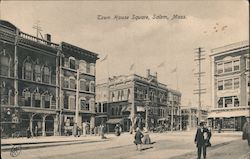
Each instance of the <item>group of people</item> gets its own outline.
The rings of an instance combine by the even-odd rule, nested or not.
[[[38,135],[38,126],[35,126],[33,133],[33,136],[32,133],[29,127],[27,128],[26,132],[27,138],[30,138],[34,136],[37,137]]]

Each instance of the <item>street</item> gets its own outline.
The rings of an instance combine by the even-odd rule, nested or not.
[[[68,145],[48,147],[42,148],[38,148],[23,150],[21,152],[16,158],[17,159],[79,159],[83,158],[106,159],[138,159],[142,158],[153,159],[168,159],[166,158],[175,159],[196,159],[196,148],[194,142],[193,143],[194,132],[177,132],[173,133],[169,132],[167,133],[158,133],[150,134],[151,139],[154,144],[144,145],[142,147],[142,151],[136,151],[136,147],[133,143],[133,139],[134,135],[129,134],[125,133],[118,137],[112,134],[107,135],[109,140],[102,142],[87,143]],[[214,133],[211,141],[213,146],[207,149],[207,158],[218,159],[226,158],[229,159],[249,159],[249,148],[246,141],[241,140],[240,134],[228,133],[220,134]],[[6,159],[12,158],[9,151],[5,151],[7,152],[2,152],[2,158]]]

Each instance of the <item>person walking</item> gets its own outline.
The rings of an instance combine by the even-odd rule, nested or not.
[[[139,127],[137,127],[136,130],[136,132],[134,137],[135,141],[134,139],[134,143],[136,146],[136,150],[138,150],[138,146],[140,151],[141,151],[142,138],[144,137],[143,133],[141,132]]]
[[[243,130],[243,134],[242,139],[245,140],[247,139],[248,143],[248,146],[250,146],[250,119],[248,118],[246,118],[246,122],[244,123]]]
[[[196,159],[201,159],[201,152],[203,152],[203,155],[204,159],[206,158],[206,142],[208,135],[208,130],[205,126],[204,128],[204,123],[203,120],[200,124],[200,128],[199,126],[198,129],[197,129],[194,142],[195,142],[197,148],[198,158]]]
[[[26,131],[27,134],[27,138],[30,138],[31,136],[31,132],[29,126]]]

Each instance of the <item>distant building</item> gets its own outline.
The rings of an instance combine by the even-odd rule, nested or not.
[[[0,85],[1,111],[1,127],[3,136],[20,135],[25,136],[28,128],[33,132],[37,125],[39,135],[58,135],[65,132],[72,132],[72,127],[75,122],[76,94],[79,94],[79,123],[86,122],[94,123],[95,107],[95,63],[97,59],[97,54],[91,52],[64,42],[57,44],[51,42],[51,35],[45,35],[46,39],[42,39],[28,34],[21,31],[15,26],[7,21],[0,20]],[[78,67],[80,71],[79,80],[80,88],[77,93],[77,73]]]
[[[250,116],[250,94],[249,89],[250,85],[249,78],[249,40],[240,42],[217,48],[213,49],[211,57],[212,79],[212,100],[213,108],[209,114],[209,118],[210,124],[216,129],[219,125],[222,129],[229,130],[241,130],[246,118]]]
[[[177,91],[167,88],[167,86],[163,84],[158,82],[157,78],[157,74],[153,75],[150,74],[150,70],[147,70],[147,76],[143,77],[135,74],[129,75],[125,75],[115,76],[109,79],[107,83],[97,84],[96,89],[97,113],[97,117],[100,116],[98,125],[102,121],[106,121],[109,131],[113,131],[115,124],[120,123],[124,131],[129,131],[133,124],[137,125],[145,126],[146,112],[146,104],[149,108],[148,119],[149,127],[155,127],[162,121],[170,126],[171,114],[171,108],[173,102],[173,107],[174,123],[175,129],[179,129],[180,124],[180,111],[181,93]],[[147,102],[147,94],[149,94],[149,99]]]
[[[182,124],[182,129],[185,130],[189,130],[196,129],[198,124],[198,107],[190,106],[182,106],[181,108]],[[208,109],[201,109],[201,120],[206,121],[207,121],[208,113]]]

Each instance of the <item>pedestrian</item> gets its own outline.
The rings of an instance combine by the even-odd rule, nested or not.
[[[116,136],[120,136],[120,135],[121,131],[120,133],[121,128],[119,124],[116,124],[115,128],[115,132]]]
[[[134,137],[135,141],[134,139],[134,143],[136,146],[136,150],[138,150],[138,146],[140,151],[141,151],[142,138],[144,137],[143,133],[141,132],[139,127],[137,127],[136,130],[136,132]]]
[[[106,137],[104,135],[104,125],[102,123],[100,126],[101,135],[101,139],[106,139]]]
[[[221,133],[221,126],[222,125],[218,124],[218,133]]]
[[[204,159],[206,158],[206,143],[208,136],[208,130],[205,126],[204,128],[204,122],[202,122],[204,121],[200,122],[200,127],[197,128],[199,129],[197,129],[194,142],[195,142],[197,148],[198,158],[196,159],[201,159],[201,152],[203,152],[203,155]]]
[[[94,135],[96,136],[98,132],[98,129],[95,125],[94,130]]]
[[[245,122],[243,128],[243,132],[242,139],[245,140],[247,139],[248,143],[248,146],[250,146],[250,119],[248,118],[245,119],[248,121]]]
[[[30,138],[31,136],[31,132],[29,126],[26,131],[27,134],[27,138]]]
[[[38,135],[38,126],[36,124],[34,132],[34,136],[37,137]]]

